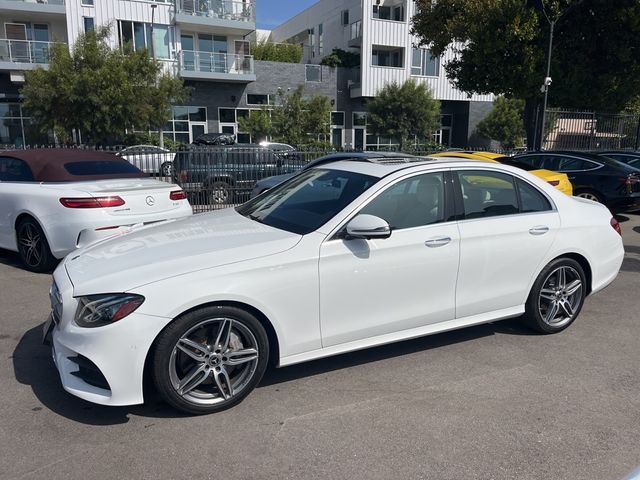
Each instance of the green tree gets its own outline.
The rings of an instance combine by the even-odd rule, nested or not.
[[[273,133],[273,126],[269,110],[263,109],[261,110],[251,110],[247,116],[241,117],[238,120],[239,131],[249,133],[251,136],[254,142],[259,142],[267,139]]]
[[[308,98],[304,98],[304,86],[301,85],[289,94],[285,94],[281,89],[278,94],[278,104],[272,110],[271,117],[273,128],[272,135],[274,139],[296,146],[300,146],[328,138],[330,126],[330,117],[331,107],[329,97],[318,95]]]
[[[480,135],[500,142],[504,148],[511,149],[517,146],[521,146],[525,134],[523,114],[524,114],[524,101],[516,99],[508,99],[504,97],[499,97],[495,100],[493,110],[478,124],[477,131]]]
[[[367,126],[373,133],[390,137],[398,140],[400,149],[402,151],[407,141],[415,137],[420,141],[430,138],[432,134],[440,128],[440,103],[434,99],[428,86],[423,83],[418,83],[413,80],[410,80],[401,85],[396,82],[389,83],[379,91],[377,95],[368,105],[369,113],[367,121]]]
[[[286,43],[275,43],[265,40],[252,42],[251,45],[250,50],[255,60],[280,62],[289,63],[299,63],[302,61],[303,53],[302,45]]]
[[[533,145],[536,119],[539,115],[542,101],[541,87],[546,73],[546,56],[551,21],[556,21],[551,70],[553,81],[549,95],[550,104],[563,107],[612,111],[620,111],[640,89],[640,6],[636,0],[485,0],[417,0],[417,13],[413,20],[413,33],[419,37],[423,45],[428,45],[434,55],[441,56],[452,43],[458,55],[445,66],[448,75],[456,87],[465,92],[484,94],[493,93],[513,98],[525,98],[525,121],[528,145]]]
[[[79,130],[85,143],[104,144],[120,143],[125,136],[126,130],[158,130],[169,120],[171,102],[185,100],[187,92],[180,79],[163,73],[160,63],[153,60],[146,50],[134,51],[130,48],[112,50],[108,44],[109,28],[103,28],[79,36],[71,53],[65,44],[54,45],[48,70],[40,69],[25,72],[25,84],[21,91],[24,97],[23,104],[41,131],[53,131],[61,142],[69,142],[73,128]]]
[[[356,53],[346,51],[338,48],[334,48],[330,54],[326,56],[322,59],[321,64],[322,65],[328,66],[333,68],[338,67],[352,68],[360,65],[360,55]]]

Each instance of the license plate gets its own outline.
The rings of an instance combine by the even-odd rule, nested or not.
[[[52,340],[51,336],[54,326],[55,328],[55,324],[52,313],[46,322],[43,327],[42,336],[42,343],[45,345],[52,345]]]

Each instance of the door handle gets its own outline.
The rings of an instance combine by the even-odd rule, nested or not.
[[[531,235],[540,236],[538,235],[543,235],[549,232],[549,227],[547,226],[535,226],[530,229],[529,232]]]
[[[452,239],[450,237],[446,237],[442,236],[444,237],[438,237],[425,241],[425,246],[429,247],[430,248],[435,248],[444,246],[450,243]]]

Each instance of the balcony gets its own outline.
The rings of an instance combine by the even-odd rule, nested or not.
[[[361,47],[362,41],[362,22],[363,21],[359,20],[350,24],[350,36],[348,46],[351,47],[357,48]]]
[[[182,50],[179,56],[180,76],[187,79],[231,82],[246,83],[255,81],[256,77],[254,69],[254,61],[253,56]]]
[[[255,30],[256,25],[256,9],[255,0],[177,0],[176,22],[194,27],[203,27],[214,30],[218,33],[244,35]]]
[[[42,67],[47,67],[49,62],[51,50],[55,42],[0,39],[0,70],[29,70],[34,69],[39,66]]]
[[[25,13],[39,13],[59,15],[65,15],[65,4],[64,0],[0,0],[0,9],[4,12]]]

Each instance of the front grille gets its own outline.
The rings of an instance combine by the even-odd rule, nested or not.
[[[107,390],[111,390],[107,380],[97,366],[90,360],[79,354],[71,357],[67,357],[67,359],[79,366],[79,370],[71,373],[71,375],[78,377],[86,383],[95,387]]]

